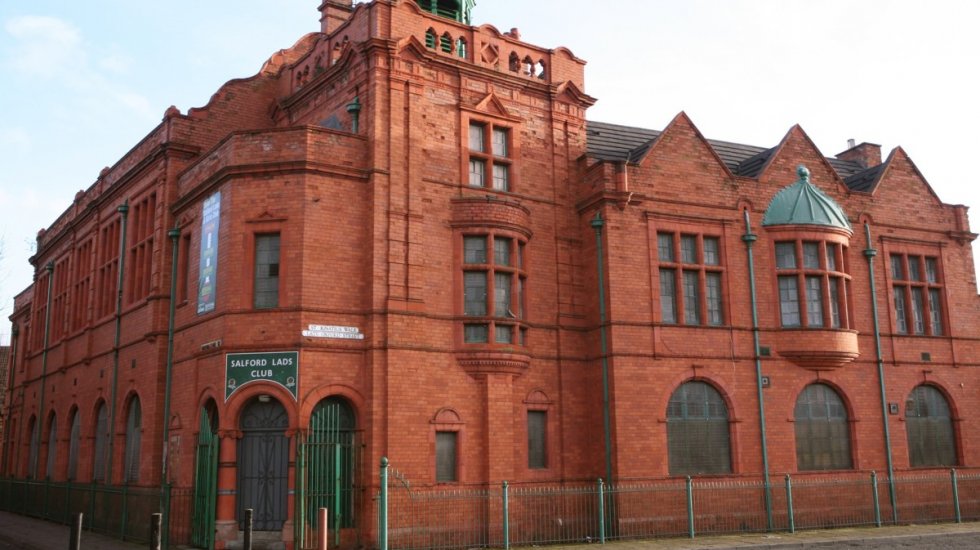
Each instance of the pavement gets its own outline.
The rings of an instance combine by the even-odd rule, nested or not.
[[[980,547],[980,522],[958,523],[847,528],[799,531],[795,533],[765,533],[661,539],[607,542],[604,547],[609,550],[670,550],[741,549],[765,547],[771,550],[797,548],[931,548],[946,547],[945,541],[960,541],[966,545],[954,546],[958,548]],[[0,550],[62,550],[68,548],[69,527],[7,512],[0,512]],[[144,549],[148,546],[132,543],[84,531],[81,537],[81,548],[85,550],[127,550]],[[588,544],[547,546],[548,549],[596,549],[597,543]]]

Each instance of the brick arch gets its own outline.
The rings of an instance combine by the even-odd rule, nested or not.
[[[659,410],[657,418],[662,422],[666,422],[666,413],[670,398],[683,383],[693,381],[706,382],[720,393],[728,410],[730,423],[741,422],[741,416],[736,414],[737,405],[732,396],[732,391],[725,382],[715,376],[698,373],[692,374],[684,368],[683,371],[670,378],[659,393],[659,402],[663,405],[654,410]]]
[[[121,401],[122,407],[116,412],[116,420],[117,426],[124,434],[126,427],[129,411],[134,397],[139,400],[141,411],[141,415],[145,416],[145,406],[146,402],[140,392],[140,391],[134,388],[130,388],[126,393]]]
[[[324,399],[335,396],[341,397],[347,400],[350,404],[354,412],[356,425],[359,429],[363,427],[362,423],[356,420],[364,417],[359,413],[365,410],[365,399],[357,390],[350,386],[342,384],[330,384],[322,386],[316,387],[304,396],[299,407],[299,426],[302,427],[308,426],[314,408]]]
[[[244,407],[252,398],[265,394],[275,398],[282,404],[287,413],[289,423],[287,434],[291,433],[298,427],[298,411],[293,396],[279,385],[260,381],[241,387],[225,404],[225,413],[223,417],[219,416],[219,430],[230,430],[234,432],[239,431],[238,423],[240,415]]]
[[[910,384],[905,384],[906,390],[901,394],[900,417],[903,421],[905,418],[905,405],[911,393],[919,386],[929,386],[939,391],[946,401],[950,410],[951,420],[955,423],[962,420],[959,409],[952,394],[943,382],[933,379],[917,380]]]
[[[831,388],[840,398],[845,407],[847,414],[847,419],[849,426],[859,420],[852,400],[849,396],[847,391],[838,383],[831,379],[816,377],[797,380],[793,383],[790,389],[792,399],[784,400],[790,407],[787,416],[788,421],[795,421],[795,408],[797,400],[804,389],[810,385],[815,384],[822,384]],[[853,447],[855,443],[853,429],[851,434]]]

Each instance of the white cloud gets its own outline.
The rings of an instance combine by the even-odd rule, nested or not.
[[[85,63],[85,56],[81,48],[81,36],[77,28],[65,21],[54,17],[44,16],[20,16],[9,19],[5,25],[5,30],[19,42],[12,52],[9,60],[14,69],[27,74],[51,78],[61,74],[74,72]]]

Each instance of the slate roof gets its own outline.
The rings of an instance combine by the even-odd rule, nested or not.
[[[661,131],[587,120],[587,155],[598,160],[638,162],[653,145],[662,132]],[[775,151],[775,147],[767,148],[709,139],[708,142],[722,160],[735,175],[756,178],[769,158]],[[856,161],[847,161],[828,157],[827,160],[851,190],[868,192],[872,190],[882,166],[865,169]]]

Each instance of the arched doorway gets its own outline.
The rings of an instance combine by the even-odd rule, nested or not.
[[[246,405],[241,414],[239,424],[243,435],[238,444],[238,476],[237,493],[239,525],[242,529],[246,509],[250,507],[253,511],[253,529],[257,531],[272,531],[281,529],[286,517],[289,442],[284,430],[288,427],[288,415],[282,404],[269,396],[259,396]]]

